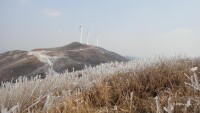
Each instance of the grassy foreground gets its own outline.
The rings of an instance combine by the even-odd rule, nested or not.
[[[82,92],[73,96],[69,99],[65,100],[58,108],[51,111],[52,112],[69,112],[92,113],[147,113],[165,112],[172,113],[193,113],[191,112],[200,113],[200,89],[195,89],[192,85],[190,78],[187,78],[192,75],[191,79],[196,72],[199,79],[200,77],[199,69],[192,67],[200,67],[200,59],[191,59],[193,60],[178,58],[180,59],[175,59],[160,59],[158,62],[150,64],[144,64],[144,67],[137,69],[133,71],[123,72],[119,72],[112,75],[106,78],[99,83],[95,83],[91,89]],[[156,104],[156,99],[158,101]]]
[[[90,83],[90,87],[86,88],[78,88],[73,86],[73,83],[69,84],[69,81],[67,88],[65,83],[62,87],[54,88],[48,92],[55,98],[50,98],[50,95],[44,96],[39,102],[35,104],[36,95],[31,94],[24,105],[29,103],[31,105],[25,105],[31,107],[28,110],[27,107],[21,107],[15,112],[35,112],[64,113],[157,113],[155,112],[164,113],[193,113],[191,112],[200,113],[200,86],[198,82],[200,79],[200,58],[189,58],[175,57],[173,58],[159,58],[155,60],[151,59],[151,61],[146,60],[141,62],[133,62],[125,64],[111,64],[107,67],[104,65],[105,68],[101,69],[102,72],[107,71],[112,68],[108,69],[109,66],[116,70],[110,72],[106,72],[108,76],[101,77],[101,79],[96,79],[97,75],[92,76],[96,78],[89,78],[96,81]],[[97,69],[92,71],[93,74],[101,72]],[[76,77],[80,80],[85,75],[83,74]],[[71,92],[66,96],[65,91]],[[29,98],[30,102],[27,102]],[[62,99],[55,99],[60,98]]]

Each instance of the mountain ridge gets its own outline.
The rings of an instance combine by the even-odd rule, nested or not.
[[[113,61],[124,62],[130,61],[129,60],[118,54],[107,50],[103,48],[91,45],[82,44],[78,42],[73,42],[69,44],[64,46],[52,48],[42,48],[34,49],[30,51],[26,51],[18,50],[10,51],[0,54],[0,81],[9,81],[9,80],[18,78],[19,76],[23,76],[32,77],[37,75],[41,75],[43,78],[48,74],[57,73],[61,73],[67,70],[70,72],[74,70],[79,70],[84,69],[85,65],[88,66],[94,66],[98,65],[102,63],[115,62]]]

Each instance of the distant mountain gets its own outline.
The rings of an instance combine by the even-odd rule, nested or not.
[[[9,81],[9,80],[18,78],[19,76],[23,76],[32,77],[38,75],[42,75],[43,78],[48,73],[61,73],[65,71],[66,70],[71,71],[84,69],[85,65],[90,66],[88,65],[95,66],[101,63],[105,63],[115,61],[121,62],[125,62],[129,60],[128,59],[120,55],[113,52],[108,51],[102,48],[90,45],[87,45],[76,42],[74,42],[70,44],[65,46],[53,48],[45,48],[37,49],[30,51],[22,51],[20,50],[10,51],[0,54],[0,81]]]
[[[140,59],[138,57],[128,56],[124,56],[126,59],[131,60],[135,60]]]

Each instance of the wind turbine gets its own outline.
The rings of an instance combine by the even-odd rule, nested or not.
[[[96,38],[96,46],[99,46],[99,33],[97,33]]]
[[[89,45],[89,37],[90,35],[88,31],[87,34],[87,43],[86,41],[87,45]]]
[[[82,43],[82,37],[83,39],[82,35],[82,31],[83,33],[82,29],[82,25],[81,24],[79,28],[80,32],[80,43]]]

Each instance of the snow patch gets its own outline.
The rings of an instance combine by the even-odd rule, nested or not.
[[[53,64],[55,60],[57,57],[55,56],[50,56],[45,53],[48,53],[48,51],[41,50],[43,51],[32,51],[28,52],[28,55],[32,55],[36,57],[42,62],[48,65],[49,65],[49,67],[48,72],[49,70],[48,74],[52,74],[56,73],[53,69]]]
[[[47,55],[46,56],[47,51],[36,51],[38,52],[34,51],[30,51],[29,53],[28,51],[28,55],[32,55],[37,57],[40,61],[47,64],[51,66],[52,65],[53,65],[54,60],[58,57],[52,56],[54,57]]]

